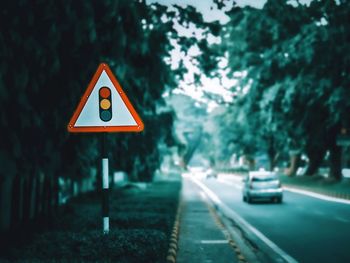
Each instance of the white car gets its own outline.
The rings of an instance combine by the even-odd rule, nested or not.
[[[254,200],[260,199],[267,200],[275,201],[281,203],[283,199],[283,191],[280,180],[278,178],[275,173],[266,171],[257,171],[255,172],[249,172],[249,175],[243,179],[243,183],[244,183],[242,192],[243,196],[243,201],[250,203]]]

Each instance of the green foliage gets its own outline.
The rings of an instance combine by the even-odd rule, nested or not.
[[[171,49],[168,34],[176,34],[173,28],[173,12],[168,12],[166,7],[159,5],[148,6],[144,1],[106,1],[101,2],[67,1],[61,3],[54,1],[34,1],[8,2],[3,5],[0,20],[2,27],[0,35],[0,100],[1,104],[0,121],[3,139],[0,143],[2,151],[1,160],[6,160],[7,166],[0,173],[2,177],[15,173],[13,166],[17,168],[17,172],[41,170],[48,173],[57,173],[77,179],[88,175],[86,169],[98,165],[97,161],[100,156],[99,136],[93,134],[83,135],[71,135],[67,133],[66,126],[96,68],[100,62],[108,62],[145,124],[145,132],[138,134],[112,135],[107,138],[111,158],[119,158],[112,162],[114,168],[121,169],[134,174],[136,179],[151,180],[153,172],[158,166],[160,160],[157,146],[159,141],[172,142],[171,136],[172,118],[156,112],[157,106],[163,103],[162,95],[166,87],[176,87],[175,74],[165,60]],[[194,10],[190,10],[180,18],[185,21],[193,15]],[[138,160],[142,165],[138,166],[134,164]],[[161,16],[167,17],[166,22]]]
[[[62,232],[49,232],[38,236],[34,243],[29,246],[25,249],[17,251],[15,258],[20,261],[23,260],[27,262],[79,262],[83,261],[96,262],[163,262],[166,255],[167,241],[165,234],[163,232],[155,230],[147,230],[133,229],[131,230],[114,230],[110,232],[108,236],[103,235],[100,231],[88,231],[84,233]]]
[[[2,253],[0,260],[9,259],[13,261],[38,262],[79,262],[83,261],[94,262],[164,262],[177,209],[179,194],[181,187],[181,182],[158,182],[149,185],[145,190],[133,187],[116,190],[111,192],[110,205],[110,224],[111,230],[108,235],[103,235],[101,229],[101,218],[100,195],[95,192],[88,193],[75,198],[60,209],[60,213],[52,220],[50,231],[43,229],[33,236],[28,235],[21,241],[21,245],[12,246],[7,243],[8,249]]]
[[[332,152],[335,148],[335,140],[342,123],[347,123],[349,108],[349,77],[344,73],[349,71],[349,47],[347,39],[350,33],[348,25],[349,3],[332,1],[312,1],[309,6],[291,5],[279,0],[269,0],[262,10],[250,8],[234,8],[227,14],[232,18],[222,31],[223,44],[229,56],[229,62],[230,74],[236,71],[247,71],[247,77],[241,81],[238,91],[245,86],[249,91],[239,95],[232,107],[232,118],[236,120],[232,124],[232,134],[237,133],[237,127],[243,127],[238,145],[244,151],[246,143],[243,137],[248,137],[248,145],[259,145],[259,148],[275,154],[290,149],[304,149],[312,160],[313,153],[328,149]],[[236,118],[240,115],[244,115],[244,125]],[[332,173],[335,177],[340,177],[335,169]]]

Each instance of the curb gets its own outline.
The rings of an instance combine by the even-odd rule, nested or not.
[[[180,197],[176,215],[175,219],[174,224],[170,238],[169,246],[166,259],[166,263],[176,263],[176,259],[178,248],[179,231],[180,227],[180,217],[182,206],[181,191],[180,193]]]
[[[228,244],[231,246],[235,253],[237,257],[239,263],[246,263],[248,262],[241,250],[232,237],[232,236],[226,226],[222,221],[219,216],[216,212],[214,208],[207,202],[205,202],[208,208],[211,215],[214,219],[215,222],[219,228],[223,233],[225,237],[228,241]]]

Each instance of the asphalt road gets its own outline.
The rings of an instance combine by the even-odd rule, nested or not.
[[[242,181],[226,176],[220,176],[216,179],[212,178],[206,179],[201,177],[200,180],[203,183],[221,199],[221,201],[242,217],[248,223],[255,228],[285,252],[299,262],[312,263],[346,262],[350,262],[350,205],[338,203],[322,200],[312,197],[287,191],[284,192],[284,200],[282,204],[269,203],[263,202],[248,204],[242,201],[241,189]]]

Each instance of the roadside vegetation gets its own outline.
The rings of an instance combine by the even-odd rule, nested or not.
[[[133,262],[165,262],[171,232],[176,214],[181,183],[177,182],[156,182],[143,187],[128,185],[121,189],[112,191],[110,197],[110,232],[107,236],[102,233],[101,202],[99,193],[91,192],[74,198],[68,203],[60,208],[58,213],[53,217],[47,225],[36,225],[36,229],[27,228],[13,236],[2,239],[2,252],[0,256],[0,261],[7,260],[14,262]]]
[[[311,191],[317,193],[334,197],[346,199],[350,199],[350,180],[346,180],[340,181],[330,178],[326,178],[320,175],[316,175],[314,176],[298,176],[294,177],[286,176],[281,176],[279,177],[281,181],[284,186],[296,188],[298,189]]]
[[[170,10],[160,4],[147,4],[146,1],[110,0],[99,2],[75,1],[59,2],[51,0],[44,2],[23,0],[25,1],[4,3],[0,16],[1,31],[0,36],[0,100],[1,107],[0,116],[1,137],[0,144],[0,233],[30,224],[38,218],[50,218],[60,206],[70,198],[86,191],[96,190],[101,186],[100,169],[102,136],[95,134],[68,134],[67,125],[98,65],[103,62],[108,64],[120,83],[145,125],[144,132],[135,134],[126,133],[105,135],[111,175],[116,171],[123,171],[130,181],[151,182],[165,155],[169,152],[167,147],[176,147],[178,142],[172,131],[175,115],[172,109],[166,107],[163,94],[174,89],[187,71],[183,64],[173,66],[170,60],[170,54],[174,47],[174,42],[186,42],[187,37],[179,35],[173,24],[184,25],[196,23],[202,30],[203,38],[209,34],[211,30],[194,8],[186,9],[178,6]],[[187,52],[189,47],[182,45],[182,52]],[[202,48],[209,44],[203,39]]]
[[[337,180],[342,180],[341,168],[350,167],[349,146],[338,144],[337,139],[342,136],[349,139],[350,131],[349,113],[350,109],[350,80],[349,76],[350,56],[348,40],[350,33],[348,18],[350,6],[348,1],[311,1],[306,5],[293,1],[268,0],[262,10],[249,7],[242,8],[236,7],[227,12],[231,20],[220,29],[222,42],[216,46],[216,52],[222,52],[227,62],[222,68],[230,76],[236,79],[237,83],[232,89],[232,100],[227,102],[217,97],[217,103],[221,105],[211,113],[205,126],[206,132],[203,136],[203,144],[198,148],[210,158],[215,159],[217,166],[228,164],[234,153],[236,157],[244,156],[251,169],[259,169],[259,158],[266,155],[265,168],[271,170],[277,167],[285,167],[287,175],[295,175],[299,167],[306,167],[304,174],[310,176],[318,174],[318,168],[326,166],[330,168],[329,176]]]

